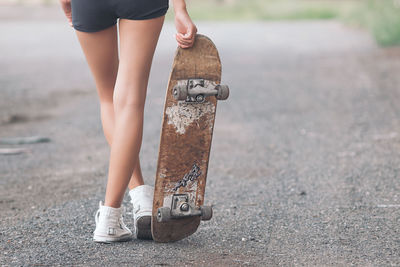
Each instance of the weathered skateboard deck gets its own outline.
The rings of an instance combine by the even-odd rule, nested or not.
[[[197,229],[201,220],[209,220],[212,216],[212,208],[208,206],[203,206],[209,158],[217,103],[217,99],[224,100],[229,96],[229,87],[220,84],[221,78],[221,64],[217,49],[213,43],[208,37],[198,34],[193,47],[186,49],[178,48],[176,52],[166,94],[157,168],[153,206],[152,227],[153,240],[160,242],[167,242],[180,240],[194,233]]]

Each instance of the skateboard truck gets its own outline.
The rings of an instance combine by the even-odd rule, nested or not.
[[[229,87],[226,85],[219,85],[214,82],[202,79],[189,79],[187,80],[179,80],[177,84],[172,90],[174,98],[177,100],[184,100],[190,103],[203,103],[206,96],[216,96],[217,100],[226,100],[229,95]]]
[[[199,216],[201,217],[201,220],[210,220],[212,217],[212,206],[202,206],[198,209],[189,203],[189,198],[188,194],[174,194],[172,197],[171,207],[162,207],[158,209],[157,214],[157,220],[160,222],[164,222],[168,221],[172,219],[177,219],[186,217]]]

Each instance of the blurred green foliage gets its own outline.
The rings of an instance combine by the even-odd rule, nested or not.
[[[349,24],[363,27],[369,30],[380,45],[386,46],[395,45],[400,45],[400,0],[186,0],[189,12],[191,16],[195,21],[202,20],[226,21],[265,20],[302,20],[325,19],[337,19]],[[59,0],[0,0],[0,2],[23,4],[33,3],[50,4],[59,4]],[[171,8],[167,15],[167,19],[173,20],[172,3],[170,3]]]
[[[379,44],[385,46],[400,44],[400,0],[187,0],[187,4],[190,14],[194,20],[232,20],[236,21],[253,20],[301,20],[324,19],[338,19],[350,24],[361,26],[371,31],[371,32]],[[169,12],[167,18],[172,19],[173,13]]]
[[[365,0],[360,8],[354,10],[350,17],[345,20],[351,23],[360,25],[369,29],[379,44],[383,46],[400,45],[400,0]]]
[[[329,19],[336,18],[347,13],[360,3],[356,0],[334,1],[336,0],[187,0],[187,4],[191,17],[196,20],[288,20],[311,19]]]

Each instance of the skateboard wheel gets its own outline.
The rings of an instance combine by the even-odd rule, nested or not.
[[[187,96],[187,88],[184,86],[180,86],[178,85],[173,88],[173,95],[176,100],[186,100]]]
[[[218,88],[218,93],[216,97],[219,100],[226,100],[229,96],[229,87],[226,85],[219,85]]]
[[[213,212],[212,207],[210,206],[201,206],[201,220],[205,220],[203,221],[210,220],[212,218]]]
[[[167,207],[162,207],[158,209],[157,214],[157,221],[160,222],[165,222],[169,220],[170,220],[171,216],[171,209]]]

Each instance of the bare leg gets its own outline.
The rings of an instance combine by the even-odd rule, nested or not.
[[[113,96],[115,83],[117,75],[119,62],[118,55],[117,26],[115,25],[99,32],[91,33],[76,31],[76,33],[95,81],[97,90],[99,96],[101,111],[101,118],[104,134],[109,145],[111,146],[112,142],[114,126],[114,115]],[[144,184],[139,160],[138,160],[130,180],[129,189]]]
[[[164,17],[160,17],[155,19],[145,20],[132,20],[120,19],[120,60],[113,98],[115,119],[114,129],[111,149],[107,188],[106,192],[105,205],[117,208],[120,207],[127,186],[133,171],[133,167],[138,163],[138,157],[142,141],[143,121],[143,115],[149,74],[154,53],[160,32],[164,21]]]

